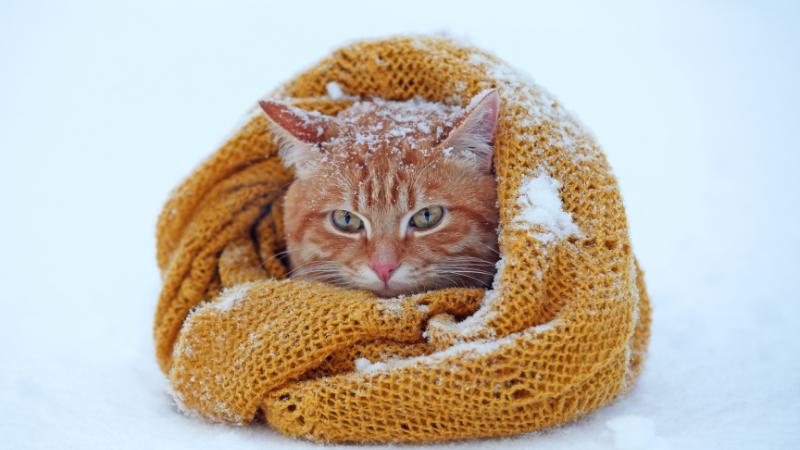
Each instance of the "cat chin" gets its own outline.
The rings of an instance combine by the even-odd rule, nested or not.
[[[397,283],[392,283],[391,279],[387,286],[381,282],[369,283],[364,284],[358,287],[361,289],[369,291],[381,297],[390,298],[397,297],[401,295],[406,295],[418,292],[419,288],[415,286],[406,285]]]
[[[404,277],[397,277],[399,280],[389,280],[388,285],[379,280],[362,281],[358,287],[361,289],[369,291],[379,296],[389,298],[397,297],[401,295],[407,295],[420,292],[424,290],[422,286],[417,283],[412,283],[401,279]]]

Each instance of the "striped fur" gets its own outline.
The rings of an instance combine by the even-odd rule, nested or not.
[[[378,100],[359,103],[330,120],[316,142],[305,142],[296,134],[285,139],[292,143],[281,153],[286,163],[303,161],[303,166],[287,193],[284,204],[284,222],[292,277],[310,279],[373,292],[388,297],[447,287],[490,286],[498,257],[497,228],[499,220],[495,179],[491,171],[491,146],[497,114],[498,99],[495,91],[488,91],[467,110],[419,101],[393,102]],[[425,230],[408,227],[411,216],[420,209],[431,206],[445,207],[445,213],[438,226]],[[339,209],[351,211],[364,220],[364,229],[354,233],[341,232],[330,221],[330,212]],[[399,265],[387,282],[382,281],[371,265],[391,260]],[[286,123],[293,116],[285,114],[280,117],[270,116],[284,135],[303,124],[298,122]]]

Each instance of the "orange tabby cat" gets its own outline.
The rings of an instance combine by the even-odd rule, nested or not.
[[[291,276],[367,290],[388,297],[447,287],[489,286],[494,275],[498,252],[497,228],[499,219],[495,179],[492,173],[493,140],[500,99],[494,89],[477,95],[466,109],[417,100],[395,102],[378,99],[357,103],[333,117],[312,113],[271,100],[260,103],[284,142],[280,154],[285,164],[294,167],[297,179],[288,190],[284,204],[284,219]]]

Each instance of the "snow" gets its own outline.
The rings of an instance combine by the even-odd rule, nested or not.
[[[487,323],[495,317],[497,313],[493,306],[501,299],[501,291],[500,287],[504,284],[504,280],[506,275],[504,270],[508,262],[507,257],[501,257],[495,265],[497,275],[496,275],[491,289],[486,291],[481,301],[480,308],[472,315],[459,322],[446,323],[434,319],[429,321],[428,328],[423,334],[424,338],[428,339],[431,335],[430,331],[440,329],[452,333],[460,340],[466,341],[487,331]],[[493,337],[494,331],[488,328],[488,337]],[[550,322],[555,323],[555,320]]]
[[[454,344],[444,350],[435,352],[429,355],[410,358],[396,359],[392,358],[385,362],[373,363],[364,357],[356,360],[356,371],[364,373],[387,372],[407,367],[441,367],[442,362],[448,359],[460,361],[467,361],[499,350],[513,344],[517,340],[522,339],[529,342],[539,334],[551,330],[561,322],[558,318],[547,323],[533,327],[521,333],[515,333],[499,339],[481,339],[470,342],[462,342]]]
[[[345,100],[360,101],[361,97],[360,96],[345,94],[340,84],[336,83],[334,80],[326,84],[326,92],[332,100]]]
[[[442,124],[452,125],[454,120],[463,113],[463,109],[457,106],[449,106],[439,103],[426,101],[420,98],[412,99],[404,102],[394,101],[388,102],[378,98],[367,101],[358,102],[336,116],[343,123],[354,123],[366,114],[373,113],[382,118],[380,123],[372,128],[362,129],[356,133],[347,133],[323,144],[323,149],[333,145],[344,148],[356,145],[366,146],[373,152],[381,146],[399,146],[401,141],[407,141],[412,148],[416,147],[417,137],[415,133],[429,134],[433,124]]]
[[[360,358],[360,364],[357,360],[356,368],[358,372],[386,372],[410,366],[419,367],[436,367],[441,365],[442,361],[448,358],[455,357],[462,361],[469,360],[494,351],[498,350],[504,346],[509,344],[519,335],[513,335],[505,338],[493,340],[482,340],[471,342],[456,344],[442,351],[436,352],[431,355],[400,359],[391,359],[386,362],[368,364],[368,359],[365,363],[365,358]]]
[[[366,371],[367,370],[374,365],[366,358],[359,358],[354,361],[356,366],[356,370],[360,372]]]
[[[645,417],[634,415],[625,415],[617,417],[606,422],[606,426],[613,431],[614,448],[621,450],[640,450],[668,448],[661,439],[656,438],[654,421]]]
[[[326,84],[326,91],[331,99],[336,100],[342,99],[345,95],[341,87],[338,83],[332,81]]]
[[[219,298],[212,306],[217,310],[221,312],[227,311],[233,309],[238,309],[237,303],[249,293],[253,285],[254,284],[247,282],[249,283],[243,283],[223,290]]]
[[[555,238],[562,239],[572,235],[579,235],[580,231],[577,225],[573,222],[570,214],[563,210],[559,191],[562,186],[559,181],[545,174],[529,178],[521,183],[519,190],[518,204],[521,209],[514,217],[514,222],[519,226],[525,228],[536,228],[530,225],[540,225],[545,231],[541,233],[530,233],[543,243],[548,243]]]
[[[447,27],[517,67],[515,78],[528,72],[593,129],[619,179],[632,232],[632,244],[644,271],[654,308],[650,353],[642,376],[626,397],[575,423],[522,436],[407,448],[510,449],[613,449],[800,448],[800,296],[795,286],[800,267],[800,181],[800,148],[793,131],[800,119],[798,6],[787,3],[493,3],[438,4],[410,1],[395,6],[362,1],[348,8],[319,4],[311,15],[306,4],[198,4],[190,10],[178,3],[3,3],[0,7],[0,188],[0,276],[4,282],[0,304],[0,448],[311,449],[319,445],[282,436],[263,425],[239,427],[205,422],[179,412],[155,363],[151,323],[161,283],[155,261],[154,224],[168,193],[219,144],[258,98],[345,41],[397,32],[430,32]]]

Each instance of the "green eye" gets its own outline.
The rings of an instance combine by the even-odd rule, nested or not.
[[[432,228],[440,222],[444,212],[444,208],[437,206],[431,206],[420,210],[412,216],[410,225],[417,228],[424,229]]]
[[[361,218],[351,212],[344,210],[337,210],[332,212],[332,221],[339,230],[347,232],[354,232],[363,228],[363,224]]]

